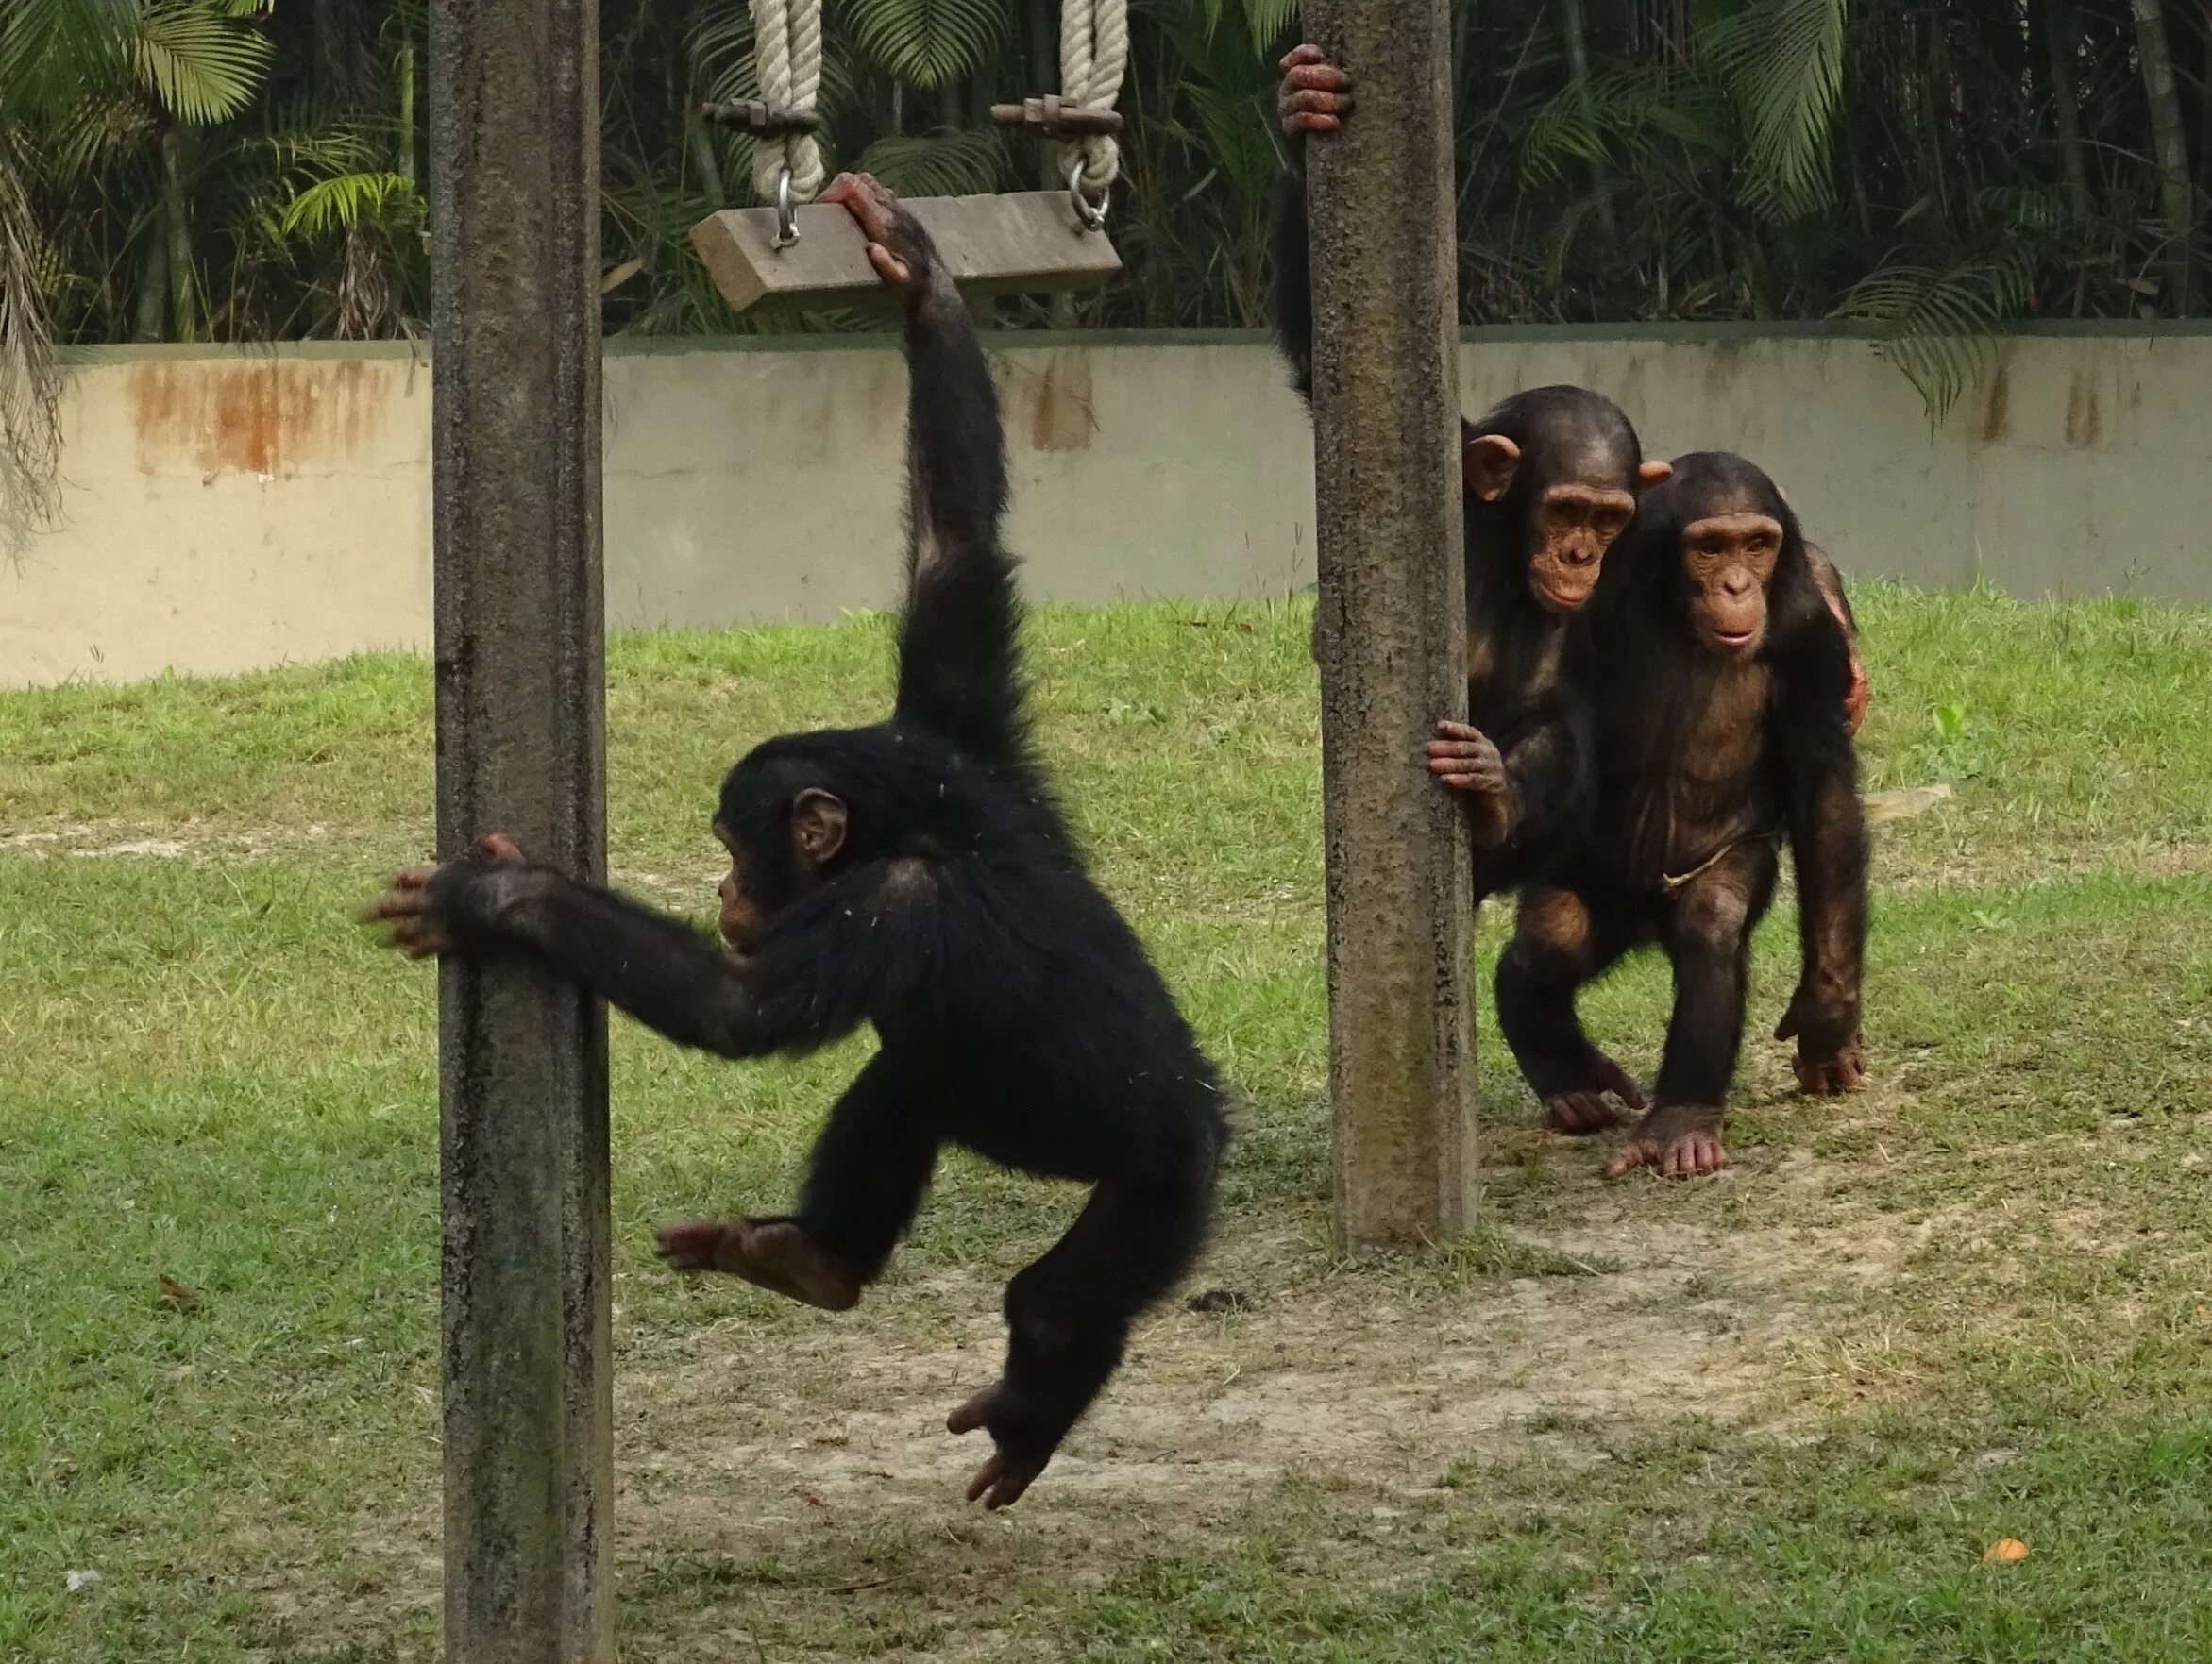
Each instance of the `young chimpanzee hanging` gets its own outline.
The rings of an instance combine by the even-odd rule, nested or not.
[[[1202,1246],[1227,1131],[1217,1079],[1138,938],[1089,878],[1029,740],[1016,640],[1019,602],[999,530],[1006,492],[998,402],[969,317],[926,233],[880,184],[846,175],[821,199],[846,205],[868,238],[870,262],[903,299],[910,376],[908,573],[893,715],[871,728],[787,735],[760,744],[726,776],[713,830],[733,861],[719,890],[722,948],[633,901],[529,863],[501,836],[464,859],[402,875],[374,908],[399,947],[420,954],[526,950],[675,1041],[735,1058],[811,1050],[871,1022],[881,1046],[831,1112],[794,1216],[682,1223],[661,1233],[660,1253],[680,1269],[723,1271],[826,1310],[851,1308],[878,1276],[919,1205],[942,1144],[954,1143],[1021,1171],[1095,1185],[1067,1235],[1007,1286],[1008,1352],[1002,1378],[951,1413],[950,1431],[988,1430],[996,1445],[968,1491],[992,1508],[1020,1498],[1118,1367],[1134,1319],[1181,1277]]]
[[[1749,934],[1773,898],[1781,837],[1789,838],[1798,881],[1803,972],[1776,1036],[1798,1038],[1797,1076],[1807,1092],[1840,1093],[1864,1079],[1859,1025],[1868,852],[1845,702],[1852,672],[1844,628],[1823,596],[1794,515],[1767,476],[1737,456],[1703,453],[1677,459],[1672,480],[1647,495],[1579,631],[1572,675],[1595,702],[1598,800],[1587,832],[1565,862],[1522,890],[1516,934],[1498,966],[1497,1002],[1501,1030],[1555,1128],[1592,1133],[1618,1119],[1606,1099],[1624,1073],[1588,1040],[1576,1013],[1576,993],[1640,944],[1661,945],[1673,963],[1675,1000],[1652,1106],[1611,1165],[1615,1173],[1648,1164],[1674,1177],[1723,1167],[1723,1107],[1742,1043]]]

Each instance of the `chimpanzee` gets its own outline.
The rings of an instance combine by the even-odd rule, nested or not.
[[[1666,478],[1665,462],[1645,463],[1634,429],[1613,402],[1579,388],[1559,386],[1516,393],[1475,423],[1462,423],[1468,723],[1442,722],[1428,747],[1430,772],[1459,796],[1472,846],[1478,897],[1523,882],[1579,831],[1590,804],[1592,783],[1587,703],[1566,675],[1565,648],[1572,617],[1594,594],[1609,549],[1637,512],[1637,493]]]
[[[1647,495],[1578,630],[1570,673],[1595,704],[1597,808],[1573,852],[1522,892],[1515,937],[1501,959],[1495,988],[1500,1024],[1526,1078],[1562,1131],[1595,1132],[1618,1118],[1605,1100],[1625,1073],[1590,1042],[1576,1015],[1576,993],[1640,944],[1659,944],[1673,962],[1675,1000],[1652,1107],[1611,1164],[1615,1174],[1645,1164],[1680,1177],[1723,1167],[1722,1111],[1742,1040],[1749,934],[1773,898],[1780,839],[1788,837],[1798,878],[1803,970],[1777,1038],[1797,1037],[1796,1073],[1805,1091],[1835,1094],[1863,1082],[1859,996],[1867,915],[1867,845],[1846,709],[1851,658],[1842,625],[1823,597],[1795,515],[1766,475],[1738,456],[1704,452],[1676,459],[1672,479]]]
[[[735,1058],[815,1050],[868,1021],[881,1044],[829,1116],[794,1216],[684,1222],[660,1233],[660,1254],[680,1270],[721,1270],[825,1310],[850,1309],[880,1273],[918,1207],[942,1144],[957,1144],[1020,1171],[1092,1183],[1089,1202],[1062,1239],[1007,1286],[1009,1347],[1002,1378],[951,1412],[950,1432],[988,1429],[996,1444],[967,1492],[994,1509],[1021,1497],[1118,1367],[1134,1319],[1176,1283],[1202,1247],[1227,1132],[1221,1086],[1140,940],[1090,879],[1028,735],[1012,561],[998,541],[1006,491],[999,404],[969,316],[926,232],[869,176],[845,175],[820,199],[844,204],[863,229],[871,264],[903,301],[909,372],[907,580],[893,714],[874,727],[785,735],[760,744],[727,774],[712,829],[733,862],[719,886],[722,948],[637,902],[527,862],[502,836],[447,865],[402,874],[371,912],[412,954],[528,951],[671,1039]]]
[[[1644,461],[1633,426],[1613,402],[1579,387],[1550,386],[1516,393],[1476,422],[1461,421],[1469,721],[1441,723],[1429,748],[1431,772],[1461,796],[1473,851],[1477,897],[1516,884],[1577,826],[1589,798],[1586,720],[1579,700],[1560,674],[1567,619],[1590,596],[1607,551],[1635,513],[1638,493],[1666,477],[1667,463]],[[1310,271],[1301,160],[1306,136],[1334,132],[1351,109],[1350,79],[1309,44],[1288,54],[1277,112],[1292,156],[1275,219],[1275,321],[1301,397],[1311,396]]]
[[[1430,748],[1432,772],[1462,793],[1475,849],[1478,894],[1504,887],[1527,873],[1528,858],[1572,821],[1575,795],[1570,773],[1536,758],[1560,752],[1560,720],[1536,714],[1558,703],[1550,664],[1562,630],[1560,620],[1596,580],[1606,550],[1627,523],[1639,493],[1667,477],[1668,463],[1645,460],[1630,420],[1611,399],[1577,387],[1546,387],[1517,395],[1476,423],[1461,422],[1467,553],[1471,727],[1444,723]],[[1284,56],[1277,114],[1290,154],[1275,216],[1275,305],[1277,334],[1302,399],[1311,395],[1310,261],[1302,161],[1307,137],[1336,132],[1354,108],[1351,78],[1307,43]],[[1852,645],[1851,724],[1855,730],[1866,698],[1848,604],[1832,565],[1815,552],[1815,572]],[[1503,733],[1532,717],[1544,732],[1526,760]],[[1537,572],[1544,563],[1575,579],[1547,582]],[[1498,854],[1501,836],[1520,846],[1519,856]],[[1514,795],[1522,797],[1528,818],[1516,828]],[[1500,745],[1516,754],[1511,766],[1501,760]],[[1546,802],[1528,804],[1531,785]]]

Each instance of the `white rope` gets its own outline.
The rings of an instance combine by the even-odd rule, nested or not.
[[[821,0],[750,0],[754,30],[756,71],[762,99],[799,111],[815,110],[822,75]],[[825,170],[819,143],[811,133],[755,139],[753,178],[755,192],[764,201],[774,202],[781,174],[786,167],[791,171],[793,198],[810,202],[823,187]]]
[[[1062,0],[1060,48],[1063,103],[1101,110],[1113,109],[1123,76],[1128,54],[1127,0]],[[1091,135],[1061,143],[1062,173],[1082,162],[1082,187],[1094,195],[1110,188],[1119,175],[1119,148],[1111,135]]]

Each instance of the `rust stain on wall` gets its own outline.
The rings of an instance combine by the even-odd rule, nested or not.
[[[133,368],[129,383],[140,472],[147,475],[182,464],[209,476],[232,471],[290,479],[307,465],[343,461],[357,448],[375,412],[380,391],[368,364],[357,361],[281,360],[244,362],[211,361],[147,361]]]
[[[1062,451],[1089,448],[1094,432],[1092,381],[1088,353],[1054,353],[1036,387],[1031,436],[1032,449]]]
[[[2000,361],[1991,378],[1980,430],[1980,438],[1984,443],[1992,444],[2002,441],[2006,436],[2009,426],[2009,361]]]
[[[2095,448],[2102,437],[2102,412],[2092,372],[2076,369],[2070,379],[2065,424],[2065,441],[2070,446],[2080,449]]]

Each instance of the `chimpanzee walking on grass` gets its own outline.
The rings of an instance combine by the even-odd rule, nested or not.
[[[998,401],[970,319],[925,231],[872,177],[844,175],[820,200],[846,205],[868,239],[870,262],[903,302],[910,375],[908,576],[893,714],[871,728],[785,735],[761,743],[726,776],[712,830],[733,860],[719,889],[722,947],[631,899],[532,864],[497,833],[463,859],[402,874],[370,912],[411,954],[529,952],[675,1041],[735,1058],[811,1051],[870,1022],[881,1042],[820,1133],[795,1215],[685,1222],[660,1234],[660,1254],[678,1269],[723,1271],[825,1310],[849,1309],[879,1275],[919,1205],[941,1146],[956,1143],[1011,1168],[1095,1186],[1070,1232],[1006,1288],[1009,1348],[1002,1378],[951,1412],[950,1431],[988,1430],[996,1445],[968,1492],[993,1508],[1021,1497],[1118,1367],[1134,1319],[1183,1276],[1205,1238],[1227,1129],[1218,1080],[1138,938],[1089,878],[1029,738],[1016,638],[1020,605],[999,530],[1006,492]]]
[[[1808,1093],[1841,1094],[1863,1083],[1862,982],[1868,913],[1866,836],[1845,700],[1850,671],[1844,629],[1822,597],[1795,515],[1769,477],[1738,456],[1706,452],[1676,459],[1673,479],[1650,495],[1577,637],[1576,677],[1596,703],[1598,762],[1597,811],[1579,846],[1521,893],[1516,934],[1498,965],[1499,1026],[1552,1125],[1568,1132],[1596,1133],[1620,1118],[1604,1099],[1626,1075],[1583,1032],[1576,995],[1639,946],[1659,945],[1673,964],[1675,1000],[1651,1107],[1610,1165],[1615,1174],[1647,1164],[1670,1177],[1710,1173],[1726,1165],[1722,1125],[1744,1025],[1750,935],[1774,897],[1781,842],[1789,843],[1798,882],[1802,973],[1776,1037],[1797,1039],[1796,1075]]]

